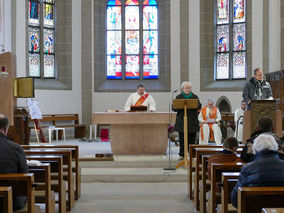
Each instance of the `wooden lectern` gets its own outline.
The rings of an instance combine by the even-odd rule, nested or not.
[[[276,100],[253,100],[251,103],[251,110],[248,110],[244,112],[243,132],[243,138],[242,143],[246,143],[246,142],[250,137],[251,134],[256,131],[257,123],[260,118],[265,116],[270,117],[273,123],[273,131],[277,136],[282,137],[282,124],[281,111],[276,109],[278,108],[277,107]]]
[[[184,160],[180,162],[176,165],[176,169],[183,165],[185,165],[186,170],[187,169],[188,163],[188,124],[187,113],[187,109],[197,109],[198,107],[198,99],[176,99],[174,100],[173,101],[173,109],[184,109]]]

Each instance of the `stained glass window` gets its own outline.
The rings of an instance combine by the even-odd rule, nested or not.
[[[120,0],[122,1],[109,0],[107,6],[107,21],[106,19],[107,27],[106,32],[107,42],[107,54],[106,61],[107,66],[106,70],[108,79],[153,79],[158,78],[158,9],[156,0]]]
[[[33,77],[46,78],[55,78],[55,0],[29,0],[29,30],[28,34],[29,40],[29,76]],[[40,17],[44,17],[41,21]]]
[[[242,79],[246,78],[247,61],[246,58],[246,0],[216,0],[217,7],[216,14],[216,72],[215,76],[217,80]],[[232,35],[229,35],[231,31]]]

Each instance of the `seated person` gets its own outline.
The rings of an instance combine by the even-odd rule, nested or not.
[[[278,145],[275,139],[272,135],[260,134],[254,141],[252,148],[255,157],[253,161],[243,166],[240,173],[239,179],[231,194],[231,197],[233,206],[237,208],[238,202],[237,200],[238,196],[238,187],[250,187],[273,186],[284,186],[284,161],[280,159],[277,151],[278,149]]]
[[[221,144],[221,140],[222,136],[220,128],[218,124],[219,121],[221,121],[221,115],[218,108],[214,105],[214,100],[212,99],[208,99],[207,105],[201,109],[201,111],[199,114],[198,119],[201,124],[200,127],[199,144],[208,144],[209,134],[210,136],[210,141],[214,140],[216,144]]]
[[[129,98],[128,98],[124,108],[124,111],[130,111],[130,109],[132,105],[139,106],[144,105],[142,106],[147,106],[148,110],[152,112],[155,112],[156,110],[156,104],[152,96],[145,92],[145,87],[141,84],[140,83],[137,87],[137,92],[130,95]]]
[[[21,146],[18,144],[14,142],[9,140],[6,136],[8,131],[9,126],[9,122],[8,118],[1,114],[0,115],[0,169],[0,174],[22,173],[28,173],[28,167],[26,157],[24,152]],[[18,210],[23,208],[26,204],[26,197],[20,196],[13,196],[13,211]]]
[[[234,120],[236,127],[235,133],[234,135],[237,139],[237,140],[241,142],[242,140],[243,124],[243,120],[244,112],[246,109],[247,105],[245,101],[242,101],[241,103],[241,107],[237,109],[234,113]]]
[[[220,153],[213,155],[208,158],[208,179],[212,178],[211,177],[211,163],[228,162],[239,162],[242,160],[235,154],[239,144],[236,138],[234,137],[227,137],[229,138],[225,139],[223,146],[223,151],[220,152]]]

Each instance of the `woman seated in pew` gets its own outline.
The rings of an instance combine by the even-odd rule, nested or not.
[[[230,162],[239,162],[242,160],[236,155],[236,151],[238,148],[239,143],[235,137],[229,137],[225,139],[223,146],[223,151],[220,152],[220,153],[213,155],[208,158],[208,179],[212,178],[211,177],[211,163],[215,163]]]
[[[278,145],[275,139],[272,135],[264,134],[260,134],[254,141],[252,148],[252,150],[255,155],[255,157],[253,161],[249,163],[242,167],[240,174],[239,179],[231,194],[231,197],[233,206],[237,208],[238,202],[237,203],[238,191],[238,187],[250,187],[273,186],[284,186],[284,161],[279,158],[278,149]]]

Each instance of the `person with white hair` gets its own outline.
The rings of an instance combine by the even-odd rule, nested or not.
[[[221,121],[221,114],[219,110],[214,104],[214,99],[210,98],[209,98],[206,106],[202,108],[199,114],[198,119],[201,124],[200,126],[199,143],[200,144],[208,144],[209,137],[210,135],[210,142],[215,141],[216,144],[221,144],[222,135],[218,122]]]
[[[284,186],[284,161],[279,158],[278,149],[278,144],[275,139],[271,134],[260,134],[254,141],[252,148],[252,150],[255,155],[255,157],[253,161],[249,163],[242,167],[238,181],[232,192],[231,197],[233,206],[237,207],[238,187],[249,187],[272,186]]]
[[[182,83],[181,87],[182,93],[176,96],[176,99],[198,99],[198,108],[196,109],[189,109],[187,110],[187,114],[188,126],[187,124],[188,132],[188,147],[189,149],[189,144],[195,144],[196,135],[196,131],[197,133],[199,128],[198,118],[197,120],[198,115],[198,111],[201,107],[201,104],[199,100],[198,96],[193,93],[192,92],[192,84],[188,81],[186,81]],[[184,109],[179,109],[177,110],[173,109],[173,111],[177,112],[176,118],[176,122],[174,128],[174,130],[178,132],[179,134],[179,138],[180,148],[179,152],[180,160],[182,160],[184,156]]]

